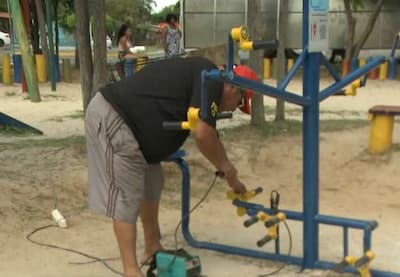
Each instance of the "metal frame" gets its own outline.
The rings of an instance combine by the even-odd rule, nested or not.
[[[7,126],[5,127],[17,128],[27,130],[35,134],[42,135],[43,135],[43,132],[40,130],[29,125],[10,116],[4,113],[0,112],[0,125]]]
[[[363,244],[364,252],[371,249],[371,238],[372,232],[379,224],[375,221],[368,221],[323,215],[319,214],[319,103],[330,96],[335,94],[346,85],[351,83],[384,61],[384,57],[375,58],[366,65],[354,71],[342,79],[340,77],[320,53],[308,53],[309,0],[303,0],[303,53],[292,69],[282,81],[277,88],[233,75],[233,41],[229,36],[227,70],[222,72],[215,70],[202,73],[202,101],[201,110],[202,116],[206,116],[207,112],[208,95],[206,81],[211,80],[221,80],[239,87],[253,90],[259,93],[299,105],[303,107],[303,193],[303,208],[303,212],[283,210],[288,220],[303,221],[303,257],[297,257],[284,255],[279,252],[279,244],[275,248],[275,253],[254,250],[216,243],[196,240],[191,234],[189,226],[190,219],[189,215],[190,203],[190,174],[188,165],[184,159],[184,152],[176,153],[170,160],[176,162],[182,171],[182,229],[184,238],[191,246],[233,254],[267,259],[295,264],[307,269],[332,269],[336,264],[332,262],[319,260],[319,224],[338,226],[343,228],[343,253],[345,257],[348,253],[348,232],[349,228],[363,230],[364,235]],[[291,79],[302,64],[303,66],[303,96],[285,90]],[[333,77],[335,82],[320,92],[319,83],[319,72],[320,64],[325,65]],[[261,205],[234,200],[233,204],[239,207],[245,207],[248,215],[253,216],[260,210],[270,214],[270,210]],[[373,277],[400,276],[400,274],[383,271],[372,270]],[[357,272],[354,268],[347,267],[346,272]]]

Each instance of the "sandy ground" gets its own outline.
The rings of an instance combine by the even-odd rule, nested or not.
[[[26,137],[0,137],[0,157],[3,162],[0,168],[0,255],[0,276],[114,276],[105,267],[98,263],[85,265],[73,265],[69,262],[82,262],[88,259],[65,252],[35,245],[24,239],[35,228],[52,223],[50,213],[55,205],[67,216],[70,228],[66,229],[50,228],[35,234],[34,238],[44,242],[75,249],[103,258],[118,257],[118,250],[109,220],[89,212],[86,206],[86,163],[84,146],[80,138],[56,141],[52,139],[83,134],[82,106],[79,84],[61,84],[56,92],[51,92],[48,85],[40,86],[44,101],[35,104],[23,99],[18,87],[0,87],[0,110],[45,131],[42,137],[31,137],[40,141],[26,142]],[[380,225],[373,235],[373,249],[378,257],[373,262],[373,268],[400,272],[400,210],[398,185],[400,178],[400,124],[396,123],[394,138],[395,146],[393,151],[384,156],[372,157],[366,153],[369,127],[337,132],[321,133],[320,194],[320,211],[324,214],[365,219],[378,220]],[[274,189],[281,193],[281,209],[302,210],[302,135],[283,135],[267,138],[244,132],[222,132],[222,136],[243,180],[250,189],[261,185],[266,192],[255,199],[259,204],[268,205],[269,192]],[[238,218],[232,205],[224,198],[226,186],[219,181],[208,199],[192,216],[191,228],[196,238],[254,248],[256,240],[263,236],[265,231],[257,227],[246,229],[242,227],[243,218]],[[367,118],[367,108],[377,104],[400,104],[400,81],[370,81],[367,87],[359,91],[358,97],[336,97],[328,100],[321,105],[321,118]],[[276,270],[281,265],[273,262],[227,255],[188,247],[179,232],[179,243],[193,253],[201,255],[205,276],[256,276]],[[164,164],[167,185],[162,200],[161,219],[163,242],[167,248],[174,248],[173,237],[175,226],[179,220],[180,192],[180,174],[173,164]],[[193,202],[200,198],[210,183],[212,169],[196,150],[190,139],[185,147],[189,154],[187,158],[191,166]],[[338,262],[341,258],[341,229],[320,227],[320,255],[324,259]],[[302,255],[302,226],[294,222],[289,222],[293,238],[293,255]],[[319,271],[299,273],[299,267],[287,266],[277,276],[331,276],[331,272]],[[359,255],[362,238],[360,232],[350,232],[351,242],[351,254]],[[221,123],[222,126],[248,123],[248,118],[238,114],[234,119]],[[299,118],[300,114],[297,107],[288,106],[288,118]],[[288,238],[286,232],[282,231],[282,253],[287,252]],[[295,80],[289,89],[295,91],[301,88],[301,82]],[[274,100],[266,99],[268,117],[274,104]],[[142,233],[138,238],[139,256],[143,247]],[[114,261],[109,264],[121,271],[120,261]],[[270,251],[273,246],[267,245],[264,250]],[[321,86],[326,86],[327,81],[323,81]]]

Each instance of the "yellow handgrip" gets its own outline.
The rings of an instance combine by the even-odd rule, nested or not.
[[[196,128],[199,117],[199,113],[200,109],[199,108],[189,107],[188,111],[187,112],[187,117],[188,121],[185,121],[181,122],[181,128],[184,130],[189,130],[193,131]]]
[[[232,39],[236,41],[249,40],[249,34],[248,30],[246,26],[239,26],[241,27],[236,27],[231,29],[231,35]]]
[[[248,191],[245,193],[244,194],[236,193],[231,190],[227,192],[227,197],[229,200],[233,200],[237,199],[241,201],[246,202],[256,196],[256,192],[254,190],[250,191]],[[240,216],[244,216],[246,213],[246,209],[242,207],[237,207],[237,215]]]
[[[253,48],[253,43],[250,39],[250,36],[248,30],[246,26],[239,26],[241,27],[236,27],[231,29],[231,36],[234,41],[239,41],[239,48],[242,50],[252,50]]]
[[[365,254],[365,255],[368,259],[368,262],[363,265],[357,269],[359,272],[361,277],[372,277],[372,275],[370,271],[370,263],[375,257],[375,256],[374,252],[370,251],[367,251]]]
[[[351,87],[348,87],[345,91],[345,95],[348,96],[355,96],[357,93],[357,89],[361,87],[361,79],[356,79],[358,80],[353,81],[350,86]]]
[[[240,46],[239,46],[241,50],[252,50],[253,48],[253,42],[251,41],[244,41],[243,39],[240,43]]]
[[[354,265],[357,259],[355,257],[351,256],[346,256],[344,260],[348,265]]]
[[[276,217],[278,220],[278,222],[277,222],[268,228],[268,232],[267,234],[272,240],[276,240],[278,237],[278,224],[286,219],[286,217],[284,213],[281,212],[273,216],[265,214],[263,222],[267,222],[272,220]]]
[[[373,251],[369,250],[370,251],[365,252],[364,256],[363,256],[359,258],[358,259],[352,256],[346,256],[344,260],[349,266],[355,266],[357,262],[365,257],[367,257],[368,261],[357,269],[360,274],[361,277],[370,277],[372,276],[370,270],[370,262],[375,258],[375,254]]]
[[[258,212],[256,216],[257,216],[258,220],[263,222],[267,220],[268,220],[269,217],[266,213],[262,212]]]

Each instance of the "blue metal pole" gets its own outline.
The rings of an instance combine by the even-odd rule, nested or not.
[[[304,61],[303,90],[303,96],[310,99],[310,105],[303,107],[303,213],[304,217],[303,230],[303,268],[314,268],[315,264],[318,259],[319,237],[318,224],[315,219],[319,211],[319,186],[318,182],[319,176],[319,101],[318,97],[319,91],[319,73],[320,53],[308,53]],[[308,28],[309,24],[309,0],[303,0],[303,49],[306,49],[308,45],[309,32]]]
[[[390,57],[394,58],[395,56],[395,54],[397,47],[400,35],[400,31],[398,34],[397,33],[394,39],[391,51]]]
[[[201,100],[200,115],[203,119],[207,118],[208,112],[208,96],[207,81],[206,77],[207,73],[204,69],[201,74]]]
[[[227,69],[225,70],[229,71],[233,70],[233,65],[234,53],[234,49],[233,40],[231,36],[231,34],[229,34],[228,39],[228,60]]]
[[[320,54],[321,64],[323,64],[326,68],[330,74],[334,79],[337,83],[338,82],[342,79],[341,78],[334,67],[332,65],[326,58],[323,54]]]
[[[343,227],[343,255],[345,258],[348,254],[348,227]]]
[[[280,89],[286,89],[287,86],[291,80],[297,72],[301,65],[302,65],[307,54],[307,49],[304,49],[300,56],[297,59],[295,63],[281,82],[278,87]]]

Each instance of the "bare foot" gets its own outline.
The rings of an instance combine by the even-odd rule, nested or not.
[[[154,254],[159,251],[164,249],[160,244],[159,246],[152,249],[146,250],[145,251],[142,257],[143,257],[141,261],[141,265],[148,265],[152,262]]]
[[[126,272],[125,272],[123,276],[126,277],[145,277],[145,275],[139,270],[140,271]]]

